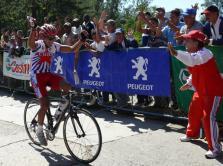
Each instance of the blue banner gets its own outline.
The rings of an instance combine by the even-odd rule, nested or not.
[[[74,53],[66,53],[56,52],[53,57],[52,61],[51,62],[51,73],[53,73],[62,76],[66,81],[72,85],[76,84],[75,83],[73,75],[74,67]]]
[[[73,85],[81,88],[92,89],[96,89],[102,91],[116,92],[128,94],[139,94],[153,96],[170,96],[170,74],[169,67],[170,69],[169,55],[166,48],[142,48],[140,49],[131,49],[119,51],[105,51],[98,55],[96,55],[88,51],[84,51],[80,52],[78,64],[77,69],[78,76],[81,84],[75,85],[73,70],[74,60],[74,55],[70,53],[69,54],[57,53],[54,57],[51,68],[52,73],[58,73],[61,75],[69,82]],[[64,72],[60,72],[59,67],[63,71]]]

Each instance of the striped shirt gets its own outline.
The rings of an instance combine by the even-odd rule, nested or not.
[[[50,72],[50,67],[51,59],[55,52],[59,52],[61,44],[54,42],[50,48],[46,48],[45,43],[44,44],[43,40],[39,40],[37,41],[36,42],[37,47],[36,49],[31,51],[31,74],[44,73]]]

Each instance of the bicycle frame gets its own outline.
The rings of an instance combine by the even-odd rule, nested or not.
[[[73,105],[72,100],[72,96],[76,94],[73,94],[73,92],[69,92],[69,103],[67,107],[64,111],[63,110],[61,115],[60,115],[59,119],[55,125],[53,125],[53,117],[50,110],[50,106],[48,109],[46,113],[46,114],[48,121],[49,127],[48,125],[48,129],[54,136],[59,127],[61,122],[62,122],[62,119],[66,118],[65,114],[68,113],[67,117],[69,114],[72,117],[71,119],[72,124],[77,137],[80,138],[80,137],[84,137],[86,135],[81,124],[77,115],[77,112],[75,111],[78,107]],[[82,134],[78,134],[74,120],[72,118],[74,118],[76,119],[78,125],[81,130]]]

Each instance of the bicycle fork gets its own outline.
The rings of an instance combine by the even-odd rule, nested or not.
[[[79,117],[77,116],[77,112],[72,112],[71,115],[71,121],[75,132],[77,136],[77,138],[85,137],[86,135],[81,124],[79,120]],[[74,120],[74,118],[77,122],[78,126],[80,129],[82,133],[83,134],[78,134],[77,130]]]

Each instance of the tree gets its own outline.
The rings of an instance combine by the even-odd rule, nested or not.
[[[126,32],[131,29],[133,31],[134,35],[139,42],[141,38],[141,34],[135,30],[136,22],[136,18],[139,11],[144,11],[144,12],[148,11],[152,13],[153,13],[154,9],[154,7],[150,6],[150,2],[151,4],[152,0],[135,0],[127,1],[123,0],[122,2],[124,3],[128,2],[129,5],[127,6],[125,5],[121,11],[119,15],[121,16],[118,16],[126,20],[125,24],[120,26],[125,29]]]
[[[26,30],[26,17],[27,15],[31,15],[37,19],[40,26],[43,22],[44,17],[49,17],[51,21],[54,21],[56,16],[59,16],[63,18],[67,16],[70,16],[71,18],[75,16],[81,18],[84,14],[88,14],[92,16],[100,10],[98,9],[102,6],[97,6],[96,3],[100,2],[98,5],[104,1],[102,0],[92,0],[87,3],[85,2],[87,1],[77,0],[62,0],[64,1],[58,0],[9,0],[11,1],[5,0],[1,0],[0,17],[0,26],[1,28],[6,27]],[[97,7],[97,12],[96,12],[95,8]]]
[[[108,0],[104,1],[104,10],[106,10],[108,14],[109,17],[114,19],[118,18],[119,14],[119,8],[121,4],[121,0]]]
[[[211,5],[216,5],[219,9],[220,13],[223,14],[223,0],[205,0],[203,4],[200,5],[205,8]]]
[[[26,26],[26,22],[23,20],[26,18],[26,14],[28,7],[28,5],[27,0],[17,0],[11,1],[5,0],[1,0],[0,17],[0,27],[13,27],[22,28]]]
[[[99,16],[102,10],[106,10],[108,13],[110,18],[117,20],[118,27],[123,24],[122,20],[126,20],[125,27],[134,27],[135,20],[137,13],[137,11],[142,10],[146,11],[150,9],[149,5],[152,0],[92,0],[88,1],[76,0],[9,0],[1,0],[0,17],[0,28],[6,27],[18,29],[27,30],[26,16],[29,15],[35,17],[38,21],[39,26],[43,23],[44,17],[48,17],[51,23],[56,20],[54,19],[58,16],[61,18],[65,18],[67,15],[71,18],[77,17],[81,20],[84,14],[88,14],[93,17],[95,16]]]

